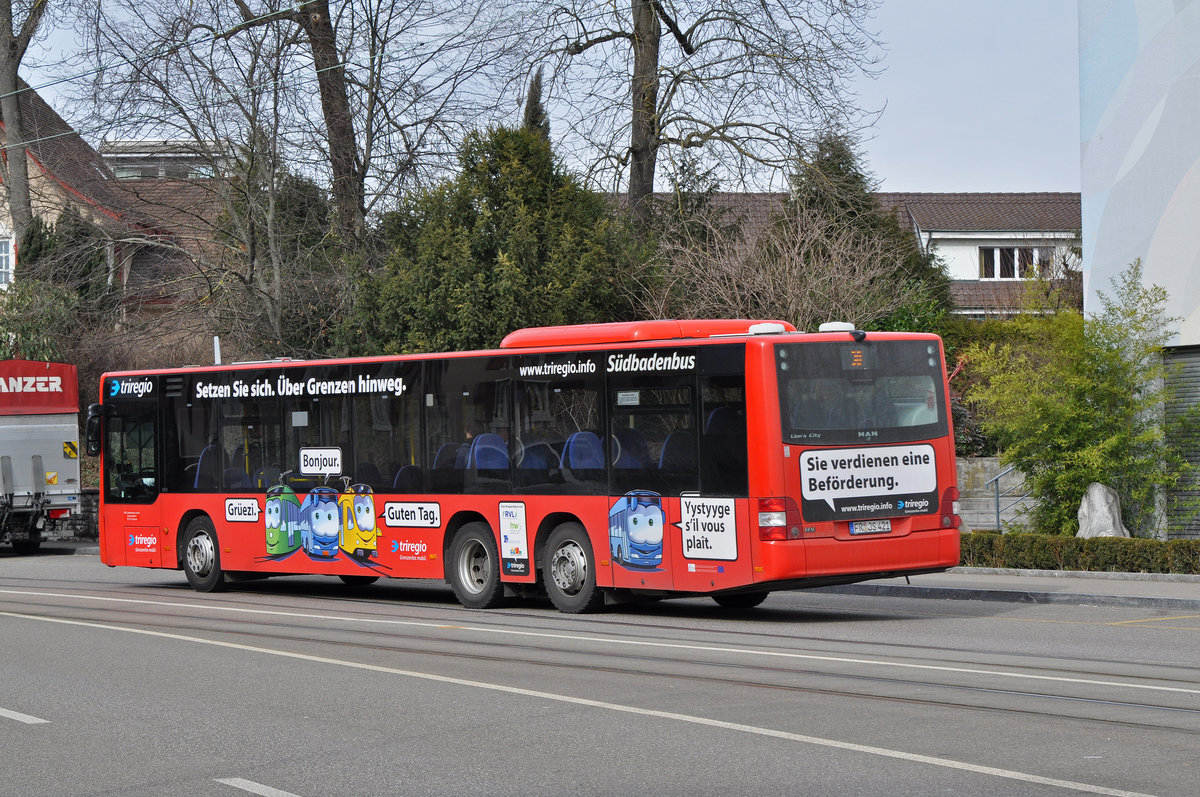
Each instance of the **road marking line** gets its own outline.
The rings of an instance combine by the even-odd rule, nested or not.
[[[263,797],[298,797],[298,795],[241,778],[221,778],[214,781],[229,786]]]
[[[1200,688],[1174,687],[1149,684],[1043,675],[996,670],[812,654],[783,651],[625,639],[595,635],[570,634],[502,629],[473,626],[450,626],[456,629],[472,632],[618,645],[704,652],[729,653],[840,664],[848,664],[1007,678],[1023,680],[1110,687],[1136,690],[1200,695]],[[226,612],[287,618],[440,629],[448,628],[444,623],[373,618],[360,618],[321,614],[245,608],[196,603],[188,603],[0,589],[0,594],[63,598]]]
[[[0,708],[0,716],[27,724],[43,724],[51,722],[48,720],[36,717],[18,712]]]
[[[1144,623],[1151,623],[1172,620],[1195,619],[1200,618],[1200,614],[1191,614],[1193,615],[1172,616],[1168,617],[1148,618],[1136,620],[1118,621],[1109,622],[1105,624],[1115,626],[1120,625]]]
[[[192,636],[84,621],[42,617],[11,612],[0,612],[1,616],[120,632],[206,645],[315,663],[349,668],[570,704],[768,737],[839,750],[873,755],[972,773],[1114,797],[1152,797],[1147,794],[1116,789],[1093,784],[1064,780],[944,758],[736,723],[698,716],[639,707],[493,683],[383,666]]]

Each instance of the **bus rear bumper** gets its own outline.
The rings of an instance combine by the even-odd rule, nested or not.
[[[864,574],[862,578],[877,578],[919,571],[934,571],[956,566],[960,560],[960,532],[956,529],[933,529],[895,537],[854,539],[848,540],[830,537],[768,542],[762,544],[763,560],[755,570],[756,582],[788,581]]]

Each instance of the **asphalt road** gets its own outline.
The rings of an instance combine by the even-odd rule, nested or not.
[[[938,600],[889,594],[786,593],[772,595],[759,609],[731,613],[706,600],[667,601],[580,617],[557,614],[547,603],[528,602],[489,612],[463,610],[442,584],[389,582],[353,589],[331,579],[291,577],[245,584],[223,594],[194,594],[180,572],[105,568],[95,556],[15,557],[0,553],[0,795],[387,795],[391,794],[946,795],[1195,794],[1200,770],[1200,615],[1151,607]]]

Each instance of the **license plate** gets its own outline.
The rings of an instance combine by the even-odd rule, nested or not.
[[[850,534],[870,534],[889,533],[892,529],[890,519],[882,519],[878,520],[869,520],[850,522]]]

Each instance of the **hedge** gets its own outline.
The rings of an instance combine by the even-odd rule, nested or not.
[[[1002,534],[994,532],[977,531],[962,535],[961,562],[963,566],[1021,569],[1200,574],[1200,540],[1192,539],[1161,540],[1103,537],[1093,538],[1013,532]]]

